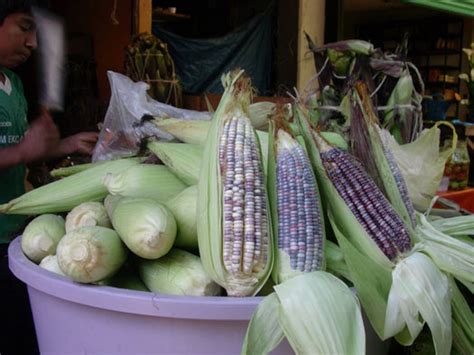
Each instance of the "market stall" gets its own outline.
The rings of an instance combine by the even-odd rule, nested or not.
[[[474,286],[474,219],[470,205],[449,209],[450,215],[440,213],[439,196],[460,198],[472,191],[439,193],[447,177],[454,181],[450,166],[456,163],[458,133],[452,123],[439,120],[428,127],[423,119],[425,82],[418,66],[408,60],[408,41],[402,41],[393,52],[384,51],[364,40],[346,40],[319,45],[310,34],[304,33],[305,44],[316,75],[284,97],[256,96],[252,76],[263,74],[260,86],[270,85],[269,73],[260,66],[251,74],[233,66],[219,71],[219,81],[198,82],[207,88],[220,86],[221,94],[184,95],[173,58],[177,50],[150,34],[134,36],[126,49],[125,74],[107,71],[111,95],[91,161],[50,170],[52,181],[0,205],[0,214],[30,216],[28,223],[9,247],[9,266],[15,276],[27,285],[41,353],[194,354],[386,354],[423,348],[427,354],[470,354],[474,351],[472,297]],[[441,127],[451,135],[443,144]],[[462,178],[467,188],[468,164]],[[196,74],[208,74],[197,67]]]

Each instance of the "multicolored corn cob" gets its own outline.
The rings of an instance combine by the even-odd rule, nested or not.
[[[278,222],[278,249],[283,251],[290,256],[290,269],[302,272],[310,272],[321,269],[323,257],[323,229],[321,221],[321,213],[315,177],[309,160],[302,146],[284,131],[280,130],[278,134],[278,140],[276,156],[276,175]]]
[[[269,248],[267,205],[262,165],[256,136],[249,119],[238,113],[224,123],[219,146],[219,160],[223,185],[223,259],[226,270],[232,275],[260,273],[267,265]]]
[[[400,169],[390,148],[389,145],[384,142],[383,146],[383,150],[387,161],[393,176],[396,182],[400,195],[408,213],[411,221],[412,227],[416,227],[416,217],[414,207],[412,202],[409,196],[408,189]],[[383,137],[380,133],[379,135],[383,142]],[[377,127],[379,131],[381,130]]]
[[[342,198],[350,209],[358,221],[382,251],[390,260],[394,260],[398,255],[411,249],[410,237],[404,223],[387,200],[375,183],[365,171],[360,163],[349,154],[337,148],[323,148],[321,151],[321,158],[326,171],[329,178]]]

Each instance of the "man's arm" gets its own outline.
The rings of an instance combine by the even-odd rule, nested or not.
[[[22,158],[20,149],[18,149],[18,145],[15,145],[0,149],[0,170],[3,170],[23,163],[23,158]]]
[[[20,142],[20,143],[1,149],[0,150],[0,170],[6,169],[21,164],[26,164],[31,162],[48,158],[53,152],[57,151],[60,142],[59,137],[59,132],[52,119],[47,112],[43,112],[31,125]]]

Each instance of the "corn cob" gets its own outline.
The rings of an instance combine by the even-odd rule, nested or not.
[[[416,217],[414,207],[411,198],[410,198],[407,186],[405,180],[397,163],[388,142],[384,141],[384,136],[380,133],[381,129],[377,126],[376,126],[379,136],[382,141],[382,145],[385,157],[387,161],[388,165],[396,183],[400,196],[407,211],[413,228],[416,226]]]
[[[416,225],[416,218],[413,204],[409,196],[406,184],[385,135],[379,125],[379,121],[368,93],[366,85],[362,82],[357,82],[356,86],[358,97],[356,96],[356,104],[364,115],[365,120],[361,122],[361,126],[365,126],[365,132],[362,134],[370,138],[371,153],[367,154],[369,159],[365,161],[372,159],[373,163],[376,167],[375,171],[378,171],[377,175],[381,181],[384,193],[407,224],[414,228]],[[379,173],[389,170],[392,174],[383,174]],[[395,189],[390,186],[395,184]]]
[[[281,128],[278,132],[276,148],[276,173],[277,217],[275,233],[278,237],[278,257],[283,252],[289,255],[291,271],[310,272],[321,269],[323,264],[323,225],[321,219],[321,212],[315,177],[309,160],[302,146]],[[277,282],[283,282],[286,278],[284,269],[275,271],[280,275],[275,275]],[[278,263],[281,268],[282,259]]]
[[[256,294],[268,278],[273,263],[271,234],[268,204],[259,141],[248,117],[248,104],[250,97],[250,81],[240,73],[233,75],[226,75],[226,91],[217,110],[208,135],[198,189],[198,242],[201,257],[206,270],[217,283],[224,287],[230,296],[244,296]]]
[[[233,117],[224,124],[224,133],[221,137],[219,149],[219,159],[224,179],[223,189],[224,193],[224,243],[223,254],[224,262],[228,272],[237,273],[249,273],[257,271],[266,264],[268,255],[267,214],[264,191],[265,193],[263,174],[260,168],[260,159],[257,149],[257,142],[251,126],[244,117]]]
[[[402,220],[397,214],[374,182],[368,175],[359,163],[351,156],[347,153],[339,149],[330,147],[326,144],[320,144],[321,154],[321,159],[329,178],[358,221],[378,246],[389,259],[393,260],[401,253],[408,252],[411,248],[411,244],[408,232]],[[323,143],[321,139],[317,140]]]

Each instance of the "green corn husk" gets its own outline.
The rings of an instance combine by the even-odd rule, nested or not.
[[[321,136],[332,145],[336,147],[340,148],[344,150],[348,150],[348,145],[346,141],[340,134],[332,132],[326,131],[322,131],[324,132],[320,132]]]
[[[263,300],[259,305],[250,322],[244,342],[241,354],[265,354],[277,347],[285,335],[296,354],[311,354],[317,355],[334,354],[361,355],[366,353],[365,333],[360,306],[358,300],[349,288],[341,281],[331,274],[319,270],[294,277],[274,287],[275,292]]]
[[[189,186],[198,184],[198,182],[203,152],[203,147],[199,145],[180,143],[170,143],[155,141],[148,143],[147,147],[182,181]]]
[[[452,311],[453,319],[452,317],[453,327],[453,348],[459,355],[470,355],[474,353],[474,314],[469,304],[466,300],[453,279],[450,277],[450,285],[452,292]]]
[[[412,79],[408,72],[405,72],[399,79],[392,92],[386,106],[393,107],[396,105],[408,105],[411,103],[412,95],[414,88]],[[385,111],[384,120],[385,125],[392,128],[392,134],[394,134],[399,144],[408,143],[402,135],[400,129],[400,125],[407,125],[407,108],[396,108]],[[395,117],[399,118],[400,122],[395,122]]]
[[[57,245],[59,241],[65,234],[65,221],[61,216],[49,214],[44,214],[33,219],[26,227],[23,232],[21,240],[21,246],[22,250],[27,257],[34,262],[38,263],[47,256],[55,254]]]
[[[108,174],[103,177],[103,184],[111,195],[120,195],[126,197],[137,197],[150,198],[160,202],[165,202],[177,195],[186,188],[186,185],[180,180],[164,165],[141,164],[132,167],[117,174]]]
[[[108,217],[107,212],[104,206],[101,202],[84,202],[75,207],[67,214],[66,219],[65,228],[67,233],[75,229],[86,226],[100,226],[108,228],[112,226]]]
[[[118,195],[112,195],[110,194],[106,196],[104,200],[104,206],[107,212],[109,219],[113,218],[112,217],[113,212],[119,201],[125,197]]]
[[[442,233],[452,236],[461,236],[474,235],[474,215],[465,215],[467,216],[462,216],[447,218],[443,218],[435,221],[431,221],[430,224],[437,230]],[[467,238],[463,241],[473,244],[474,242],[471,238]]]
[[[154,259],[159,258],[169,252],[172,247],[176,237],[176,222],[171,212],[163,205],[152,199],[124,197],[118,201],[112,212],[112,225],[122,240],[133,253],[141,258],[150,259]]]
[[[191,186],[184,190],[178,195],[166,203],[166,205],[170,210],[175,218],[177,226],[177,233],[174,245],[179,248],[192,252],[197,252],[198,248],[197,227],[197,221],[196,217],[197,211],[197,185]]]
[[[219,160],[219,148],[221,132],[225,122],[235,116],[247,117],[247,110],[251,92],[249,80],[242,75],[243,71],[232,73],[223,76],[223,81],[225,92],[215,113],[208,133],[207,142],[205,147],[198,189],[198,214],[197,218],[198,238],[200,255],[205,269],[212,279],[226,289],[230,296],[242,296],[255,295],[265,283],[270,275],[273,264],[273,242],[267,195],[266,191],[262,191],[266,214],[266,233],[262,233],[262,238],[268,236],[268,245],[265,241],[263,253],[268,256],[262,261],[265,265],[259,265],[259,269],[250,273],[239,273],[231,272],[225,267],[223,259],[224,232],[223,223],[223,207],[224,203],[223,192],[223,182]],[[259,164],[263,164],[261,158]]]
[[[111,276],[119,270],[126,261],[128,252],[125,246],[118,235],[114,230],[97,226],[76,229],[66,234],[59,243],[57,249],[57,255],[58,263],[62,271],[70,278],[75,281],[83,283],[92,283],[100,281]]]
[[[326,271],[331,273],[338,277],[342,277],[348,281],[352,282],[349,269],[344,259],[344,255],[340,247],[336,244],[326,239],[325,244]]]
[[[420,222],[417,228],[417,236],[422,241],[415,246],[422,251],[431,257],[439,268],[445,272],[450,274],[467,285],[470,289],[474,288],[474,245],[471,243],[467,243],[452,237],[439,231],[430,224],[424,215],[420,214],[418,218]],[[461,220],[457,219],[462,224],[464,224],[464,219]]]
[[[104,161],[98,161],[100,162],[90,163],[80,164],[54,169],[50,171],[50,175],[55,178],[61,178],[73,175],[83,171],[102,164],[106,162]]]
[[[28,192],[17,198],[12,200],[6,204],[0,205],[0,213],[11,214],[18,214],[31,215],[49,213],[65,212],[70,210],[81,203],[89,201],[101,201],[107,194],[107,190],[102,183],[102,177],[109,173],[114,174],[122,172],[132,166],[138,165],[142,158],[133,158],[131,159],[121,159],[107,162],[73,175],[40,187]]]
[[[449,354],[452,344],[451,321],[451,295],[447,278],[434,264],[428,256],[415,252],[397,264],[392,274],[393,280],[387,304],[384,332],[386,338],[398,334],[397,339],[401,343],[411,344],[423,328],[425,321],[430,329],[437,354]],[[409,331],[400,334],[406,326]]]
[[[99,283],[101,285],[131,290],[149,292],[149,290],[140,278],[138,274],[138,270],[130,263],[126,262],[122,268],[115,274],[111,277],[103,280]]]
[[[437,268],[429,258],[413,250],[402,259],[398,259],[395,264],[386,257],[359,223],[328,178],[323,167],[315,140],[317,136],[308,123],[303,110],[299,107],[297,115],[313,167],[317,176],[324,202],[327,206],[328,216],[339,245],[344,253],[344,257],[350,272],[350,277],[373,328],[382,340],[395,335],[397,340],[404,345],[411,345],[422,329],[418,326],[426,321],[431,331],[437,354],[448,354],[451,346],[451,323],[450,294],[432,292],[437,289],[448,290],[447,279]],[[406,269],[413,271],[409,273],[402,272]],[[405,302],[398,302],[401,298]]]
[[[188,252],[174,248],[165,256],[159,259],[153,260],[139,260],[138,265],[139,274],[146,287],[155,293],[174,295],[201,296],[217,296],[221,294],[221,288],[206,273],[202,265],[200,258]]]
[[[399,145],[391,135],[386,131],[382,131],[384,144],[388,144],[402,173],[406,183],[410,197],[416,209],[424,212],[430,205],[432,199],[435,195],[442,178],[446,161],[451,155],[456,147],[457,135],[453,126],[448,122],[438,122],[431,128],[423,131],[421,135],[414,141],[408,144]],[[439,150],[440,130],[438,125],[447,125],[452,129],[453,137],[453,143],[452,147],[441,152]]]

